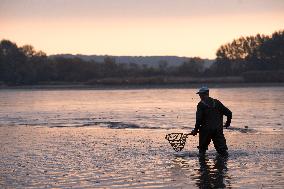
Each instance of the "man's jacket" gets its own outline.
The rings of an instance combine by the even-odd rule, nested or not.
[[[232,112],[218,100],[210,97],[204,101],[200,101],[197,106],[196,118],[196,122],[195,129],[196,131],[200,129],[203,130],[214,130],[223,128],[223,115],[227,116],[227,124],[230,124],[232,117]]]

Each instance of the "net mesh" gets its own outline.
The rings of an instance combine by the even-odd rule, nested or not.
[[[173,149],[177,152],[181,151],[184,147],[185,146],[186,140],[189,134],[179,133],[171,133],[166,135],[165,139],[168,140]]]

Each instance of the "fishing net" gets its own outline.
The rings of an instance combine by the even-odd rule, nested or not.
[[[166,135],[165,139],[168,140],[174,150],[177,152],[181,151],[184,147],[186,142],[186,140],[189,134],[179,133],[171,133]]]

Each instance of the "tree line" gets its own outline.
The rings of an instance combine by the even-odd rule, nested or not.
[[[146,65],[140,65],[133,63],[116,63],[115,59],[110,57],[106,57],[103,62],[87,61],[77,58],[66,58],[62,57],[52,58],[48,57],[44,52],[35,50],[33,46],[29,45],[18,47],[16,43],[6,40],[0,41],[0,82],[3,84],[19,85],[26,84],[33,84],[59,82],[81,82],[98,83],[98,81],[108,78],[114,78],[113,81],[117,78],[123,78],[127,81],[130,78],[149,78],[158,77],[162,78],[173,77],[191,77],[195,78],[225,76],[240,76],[244,78],[248,81],[284,81],[283,75],[284,65],[284,31],[277,31],[270,36],[257,34],[256,36],[241,37],[221,46],[216,53],[216,59],[213,65],[209,68],[205,68],[203,59],[196,57],[192,58],[178,66],[168,66],[167,61],[161,61],[158,67],[153,67]]]
[[[284,69],[284,30],[282,31],[274,32],[271,36],[263,35],[258,34],[255,36],[242,37],[234,40],[230,43],[221,46],[217,51],[216,56],[217,56],[216,61],[214,68],[219,74],[226,75],[237,75],[247,71],[257,70],[262,71],[275,70]]]

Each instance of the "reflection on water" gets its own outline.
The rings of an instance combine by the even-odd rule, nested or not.
[[[225,187],[229,188],[230,186],[230,180],[229,182],[230,177],[227,174],[228,169],[227,168],[227,164],[228,158],[219,156],[217,155],[213,162],[208,159],[209,158],[203,157],[199,157],[199,160],[200,168],[197,172],[197,175],[194,176],[196,181],[196,185],[200,188],[225,188]],[[228,183],[227,185],[225,184]]]
[[[172,176],[176,181],[183,180],[187,177],[195,183],[187,183],[187,185],[194,185],[198,188],[203,188],[201,189],[210,188],[231,188],[230,179],[231,179],[228,173],[228,166],[227,168],[228,157],[224,157],[217,155],[215,157],[201,156],[197,154],[192,154],[189,156],[179,157],[175,157],[173,161],[173,167],[171,168]]]

